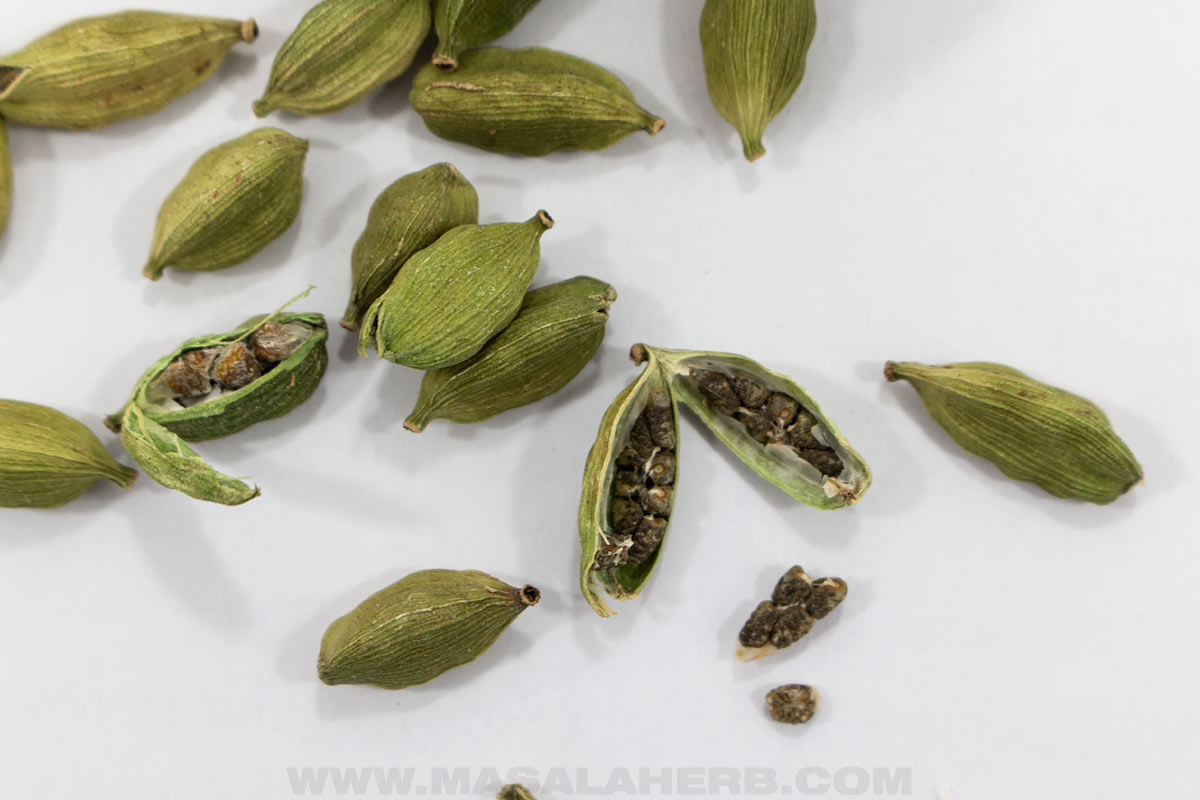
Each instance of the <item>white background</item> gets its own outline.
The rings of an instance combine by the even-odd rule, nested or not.
[[[503,44],[554,46],[611,67],[668,126],[656,139],[639,133],[607,151],[532,159],[489,154],[435,139],[408,106],[406,79],[333,118],[267,120],[312,140],[299,224],[252,262],[217,274],[141,277],[157,207],[201,151],[247,131],[274,52],[308,6],[304,0],[210,1],[204,12],[259,18],[263,38],[234,52],[213,81],[158,115],[90,134],[11,128],[16,187],[10,229],[0,246],[0,395],[48,404],[84,419],[127,462],[100,417],[119,408],[144,368],[189,336],[226,330],[314,284],[320,288],[298,308],[340,317],[348,288],[348,257],[373,197],[399,175],[450,159],[478,186],[483,221],[522,220],[544,206],[559,222],[545,238],[538,285],[588,272],[619,288],[602,355],[560,396],[474,427],[435,422],[419,437],[401,429],[421,374],[355,354],[350,335],[333,329],[330,372],[315,397],[289,417],[198,448],[218,469],[259,482],[263,497],[234,510],[195,502],[144,478],[128,494],[106,484],[58,512],[4,511],[0,517],[0,796],[18,798],[292,797],[288,767],[591,768],[774,767],[785,782],[798,768],[912,768],[914,797],[983,800],[1194,795],[1200,709],[1196,494],[1197,298],[1200,6],[1186,0],[823,0],[806,82],[766,135],[767,157],[751,166],[707,98],[697,36],[698,0],[546,0]],[[749,472],[691,419],[684,424],[678,501],[668,548],[645,594],[599,620],[578,596],[575,517],[582,466],[604,408],[637,371],[624,356],[634,342],[745,353],[805,384],[874,468],[876,485],[855,509],[823,513],[796,504]],[[991,360],[1007,363],[1098,401],[1145,466],[1147,484],[1107,508],[1053,499],[960,452],[926,417],[909,386],[882,381],[884,360]],[[319,684],[314,665],[322,630],[369,594],[417,568],[474,568],[542,587],[545,596],[481,659],[426,686],[397,692]],[[789,564],[850,581],[848,602],[801,645],[754,665],[733,660],[739,623]],[[5,9],[0,51],[10,51],[72,17],[111,10],[99,0],[42,0]],[[784,682],[813,683],[827,700],[812,724],[789,729],[765,717],[763,693]],[[158,0],[158,7],[199,12],[196,3]]]

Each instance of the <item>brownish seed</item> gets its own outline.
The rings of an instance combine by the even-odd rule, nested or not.
[[[811,686],[796,684],[787,684],[771,690],[766,697],[769,714],[775,721],[791,724],[807,723],[816,713],[820,700],[819,694]]]
[[[749,409],[759,409],[765,404],[771,393],[766,386],[753,379],[734,376],[731,381],[734,390],[741,401],[743,406]]]
[[[734,418],[740,422],[750,436],[760,443],[765,445],[773,441],[775,432],[773,427],[766,415],[758,411],[741,410],[735,413]]]
[[[712,407],[720,413],[731,416],[741,405],[741,401],[725,375],[717,371],[712,370],[692,369],[690,373],[699,391]]]
[[[235,390],[245,387],[262,375],[262,367],[250,349],[244,342],[235,342],[227,346],[222,354],[218,356],[213,365],[213,377],[227,389]]]
[[[253,335],[254,353],[256,357],[265,362],[277,363],[285,360],[293,354],[308,337],[307,334],[312,333],[305,326],[298,324],[287,325],[272,321],[263,323]]]
[[[676,463],[674,453],[667,451],[660,451],[653,456],[647,475],[657,485],[669,485],[674,483],[676,469]]]
[[[815,619],[809,615],[802,604],[797,604],[785,608],[781,611],[769,638],[770,643],[778,649],[786,648],[811,632],[815,623]]]
[[[193,350],[185,353],[170,364],[164,372],[164,381],[175,397],[195,397],[207,394],[212,390],[212,384],[209,375],[214,357],[213,350]]]
[[[840,475],[844,468],[843,463],[833,450],[828,448],[821,449],[811,448],[799,448],[795,450],[798,455],[824,475],[834,477]]]
[[[813,582],[811,592],[805,603],[805,607],[810,615],[815,619],[822,619],[834,610],[847,596],[848,588],[846,582],[839,578],[823,578]]]
[[[672,491],[670,487],[664,486],[656,486],[641,493],[642,506],[647,514],[662,516],[670,515],[672,503]]]
[[[597,552],[594,561],[594,569],[613,569],[622,566],[629,560],[630,550],[628,544],[611,543],[602,546]]]
[[[796,400],[782,393],[774,393],[768,398],[764,410],[769,419],[777,425],[783,427],[790,425],[795,418],[800,407]]]
[[[676,445],[674,416],[669,397],[664,391],[656,391],[651,394],[646,407],[643,412],[651,438],[655,446],[666,449],[673,449]]]
[[[631,428],[629,445],[645,460],[649,460],[655,450],[655,446],[645,414],[638,417]]]
[[[612,501],[611,512],[612,528],[618,534],[626,536],[631,535],[637,530],[644,515],[642,507],[631,500],[620,498]]]
[[[786,606],[805,601],[812,592],[812,582],[810,576],[798,565],[789,569],[778,581],[772,593],[771,599],[776,605]]]
[[[633,537],[633,544],[629,551],[628,560],[635,565],[643,563],[658,547],[662,540],[667,524],[667,520],[656,517],[645,517]]]
[[[752,648],[765,646],[768,642],[780,612],[771,601],[763,601],[757,606],[743,626],[739,634],[739,641],[743,646]]]

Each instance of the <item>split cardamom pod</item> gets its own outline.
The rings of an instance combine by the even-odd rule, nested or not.
[[[442,138],[471,145],[493,152],[510,152],[539,157],[560,149],[596,150],[611,146],[638,129],[657,135],[665,121],[638,106],[629,88],[612,73],[583,59],[543,48],[522,49],[484,48],[463,53],[457,70],[452,76],[445,76],[431,63],[417,72],[410,102],[432,132]]]
[[[9,214],[12,189],[12,171],[6,123],[3,117],[0,117],[0,237],[2,237],[6,228]]]
[[[742,661],[756,660],[791,645],[811,632],[816,622],[828,616],[846,597],[848,590],[846,582],[839,578],[823,578],[813,581],[801,566],[793,566],[778,581],[769,600],[758,604],[740,631],[737,658]]]
[[[107,479],[126,489],[136,481],[137,472],[115,461],[98,439],[86,426],[69,416],[49,407],[13,400],[0,399],[0,508],[55,508],[76,499],[99,480]]]
[[[476,354],[487,342],[514,319],[540,262],[540,238],[554,223],[546,211],[541,211],[526,222],[459,226],[444,234],[432,245],[413,255],[400,271],[389,288],[369,308],[360,332],[359,351],[363,356],[372,343],[381,358],[422,370],[456,365]]]
[[[433,59],[433,65],[444,71],[453,71],[458,65],[458,59],[462,51],[477,47],[495,40],[512,30],[540,0],[435,0],[434,25],[439,40]]]
[[[888,362],[884,371],[888,381],[908,380],[933,418],[964,450],[993,462],[1008,478],[1031,482],[1055,496],[1108,505],[1143,480],[1143,470],[1126,444],[1118,437],[1105,413],[1095,404],[1079,396],[1038,381],[1009,366],[986,362],[970,362],[933,366],[912,362]]]
[[[416,406],[404,424],[408,430],[420,433],[431,420],[444,419],[459,423],[473,423],[537,401],[557,392],[573,379],[593,357],[603,340],[610,306],[617,299],[613,286],[594,278],[580,276],[529,292],[512,322],[469,359],[457,365],[428,371],[423,378]]]
[[[199,499],[234,506],[257,497],[260,490],[214,470],[186,442],[204,441],[235,434],[254,424],[285,415],[309,398],[317,387],[329,362],[326,350],[327,327],[321,314],[278,313],[252,318],[230,332],[191,339],[157,361],[141,378],[125,407],[106,421],[111,430],[118,432],[127,451],[156,482]]]
[[[581,591],[589,604],[602,618],[614,613],[597,590],[597,581],[609,596],[623,601],[637,596],[645,586],[658,560],[668,529],[673,508],[678,458],[678,413],[669,385],[669,375],[657,361],[651,361],[638,378],[618,395],[605,414],[585,466],[579,517],[579,531],[582,553],[580,572]]]
[[[371,207],[366,226],[356,243],[352,255],[352,292],[340,325],[351,331],[357,330],[366,311],[386,290],[405,263],[417,252],[433,244],[445,233],[457,226],[475,224],[478,220],[478,196],[473,186],[451,163],[440,163],[398,179],[381,193]]]
[[[274,61],[267,87],[262,98],[252,104],[255,115],[262,117],[280,108],[299,114],[311,115],[331,113],[353,105],[387,82],[397,77],[408,68],[430,29],[431,11],[428,0],[324,0],[309,11],[282,46]]]
[[[15,123],[77,129],[94,129],[128,118],[149,115],[202,84],[219,66],[230,48],[238,42],[253,43],[259,32],[253,19],[244,22],[147,11],[129,11],[73,21],[39,38],[20,51],[0,58],[0,115]]]
[[[294,222],[301,204],[304,164],[309,143],[277,128],[262,128],[213,148],[201,156],[163,203],[158,215],[151,251],[142,274],[157,281],[167,267],[201,272],[223,269],[244,262],[284,233]]]
[[[732,452],[762,477],[800,502],[821,509],[837,509],[856,503],[870,487],[871,475],[867,466],[805,390],[789,378],[741,355],[711,352],[675,350],[636,345],[632,354],[636,364],[648,359],[669,375],[672,391]]]
[[[807,54],[816,32],[816,13],[814,0],[706,0],[701,16],[700,36],[709,92],[715,108],[740,134],[746,159],[752,162],[766,153],[761,139],[767,126],[789,102],[804,77]]]
[[[819,694],[813,687],[800,684],[787,684],[772,690],[765,696],[769,714],[774,721],[789,724],[802,724],[810,721],[818,709],[821,699]]]
[[[497,795],[497,800],[536,800],[535,796],[524,786],[520,784],[509,784],[502,787],[500,791]]]
[[[435,569],[415,572],[368,598],[354,610],[333,622],[322,638],[317,674],[326,685],[371,684],[388,689],[399,689],[428,682],[448,670],[475,660],[486,651],[521,613],[538,602],[541,594],[534,586],[514,587],[482,572]]]

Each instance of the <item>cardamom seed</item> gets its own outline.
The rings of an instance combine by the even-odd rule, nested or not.
[[[114,460],[98,439],[86,426],[69,416],[49,407],[14,400],[0,399],[0,508],[50,508],[59,507],[76,499],[99,480],[107,479],[126,489],[136,481],[137,472]]]
[[[439,41],[432,62],[439,70],[450,71],[457,69],[460,52],[494,41],[513,29],[540,0],[435,0],[434,25]]]
[[[4,234],[9,216],[12,188],[12,171],[6,123],[3,117],[0,117],[0,238]]]
[[[845,598],[848,590],[846,582],[839,578],[822,578],[814,582],[798,564],[789,569],[778,581],[769,600],[758,604],[739,632],[738,659],[742,661],[756,660],[791,645],[811,632],[816,622],[828,616]]]
[[[518,589],[482,572],[435,569],[415,572],[368,598],[351,612],[331,623],[322,640],[318,665],[319,678],[326,684],[372,684],[390,690],[426,683],[450,669],[473,661],[489,648],[522,611],[538,602],[541,592],[529,584]]]
[[[121,434],[122,444],[148,475],[161,484],[197,499],[235,506],[258,496],[258,488],[217,472],[186,444],[235,434],[257,423],[283,416],[307,400],[316,389],[328,364],[326,323],[322,314],[278,313],[254,317],[228,333],[192,338],[159,360],[142,376],[125,408],[106,419],[110,429]]]
[[[888,381],[905,380],[912,385],[933,419],[966,451],[991,461],[1009,478],[1033,483],[1054,496],[1108,505],[1143,480],[1143,470],[1126,444],[1118,437],[1105,413],[1096,404],[1070,392],[1042,383],[1013,368],[989,362],[970,362],[933,366],[910,362],[888,362],[884,370]]]
[[[299,114],[311,115],[332,113],[353,105],[384,84],[397,77],[408,68],[431,27],[431,10],[428,0],[324,0],[309,11],[282,46],[274,61],[267,87],[262,98],[252,104],[255,115],[262,117],[280,108]]]
[[[618,395],[605,414],[586,463],[579,517],[579,530],[582,553],[580,573],[581,590],[589,605],[603,618],[614,613],[601,597],[594,583],[598,581],[608,595],[623,601],[637,596],[645,586],[658,561],[670,521],[674,497],[678,439],[677,411],[669,387],[669,374],[652,358],[638,378]],[[653,470],[666,457],[670,460],[669,481],[665,472]]]
[[[497,795],[497,800],[536,800],[533,794],[524,786],[520,784],[509,784],[502,787],[500,791]]]
[[[262,128],[209,150],[194,163],[185,177],[167,197],[158,215],[151,252],[142,274],[157,281],[167,266],[200,272],[224,269],[246,261],[284,233],[295,220],[301,203],[304,165],[309,143],[276,128]]]
[[[712,352],[673,350],[636,345],[632,354],[636,362],[653,358],[671,376],[672,392],[732,451],[756,473],[800,502],[821,509],[838,509],[857,502],[871,485],[870,470],[803,388],[784,375],[769,370],[742,355]]]
[[[384,293],[404,264],[417,252],[433,244],[445,233],[457,226],[478,223],[478,197],[473,185],[450,163],[440,163],[400,178],[381,193],[371,207],[366,226],[356,243],[352,255],[352,291],[341,325],[351,331],[357,330],[368,307]]]
[[[253,43],[259,32],[253,19],[244,22],[147,11],[128,11],[115,14],[75,20],[44,35],[16,53],[0,57],[0,115],[15,123],[77,129],[94,129],[129,118],[151,114],[205,82],[219,66],[229,49],[238,42]],[[26,73],[16,81],[11,76],[17,70]]]
[[[812,719],[818,709],[821,699],[819,693],[810,686],[798,684],[787,684],[771,690],[766,696],[768,711],[772,719],[778,722],[790,724],[802,724]]]
[[[804,77],[807,54],[815,34],[817,20],[814,0],[706,0],[701,16],[700,36],[710,98],[717,110],[740,134],[746,160],[754,161],[766,153],[761,138],[767,126],[789,102]]]
[[[477,353],[496,334],[513,321],[540,261],[540,238],[554,223],[544,210],[525,222],[459,226],[449,231],[430,246],[415,254],[402,268],[387,291],[372,304],[364,318],[359,341],[359,353],[364,355],[372,343],[380,357],[392,362],[420,369],[433,369],[461,363]]]
[[[584,275],[528,292],[516,318],[476,354],[461,364],[425,372],[415,408],[404,424],[409,431],[420,432],[433,419],[445,419],[459,423],[474,423],[542,399],[562,389],[589,363],[603,340],[610,307],[617,294],[609,284]]]
[[[610,72],[594,64],[566,54],[542,48],[522,49],[484,48],[463,53],[457,71],[449,78],[430,63],[417,72],[410,102],[432,132],[440,137],[494,152],[511,152],[537,157],[561,149],[598,150],[614,144],[638,129],[656,135],[666,123],[638,105],[628,87]]]

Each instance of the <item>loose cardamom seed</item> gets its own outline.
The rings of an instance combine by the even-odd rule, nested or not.
[[[444,71],[453,71],[458,65],[458,59],[462,51],[477,47],[495,40],[512,30],[540,0],[435,0],[434,23],[439,42],[433,58],[433,65]]]
[[[285,415],[309,398],[318,386],[328,364],[326,322],[321,314],[279,313],[255,317],[230,332],[191,339],[157,361],[141,378],[123,410],[107,418],[109,428],[120,434],[126,450],[156,482],[198,499],[235,506],[258,496],[260,490],[214,470],[186,442],[204,441],[235,434],[254,424]]]
[[[633,353],[635,361],[654,359],[671,377],[671,388],[683,402],[719,439],[756,473],[800,502],[822,509],[838,509],[857,502],[871,485],[870,470],[803,388],[786,376],[769,370],[744,356],[725,353],[673,350],[637,345]]]
[[[15,123],[77,129],[94,129],[125,119],[151,114],[203,83],[219,66],[229,49],[240,40],[251,44],[258,36],[258,27],[252,19],[244,22],[146,11],[128,11],[110,15],[75,20],[43,36],[16,53],[0,57],[0,115]],[[13,73],[23,71],[23,75],[13,80]]]
[[[547,397],[567,385],[591,360],[603,340],[610,306],[617,296],[611,285],[593,278],[582,276],[528,292],[515,319],[469,360],[453,366],[428,371],[423,378],[417,403],[404,425],[409,431],[420,432],[433,419],[445,419],[459,423],[474,423]]]
[[[789,724],[802,724],[812,719],[818,709],[821,699],[819,693],[810,686],[798,684],[787,684],[771,690],[766,696],[766,701],[771,718],[776,721]]]
[[[400,178],[381,193],[372,205],[365,229],[357,241],[352,254],[352,291],[341,325],[351,331],[357,330],[366,311],[386,290],[404,264],[417,252],[433,244],[445,233],[457,226],[475,224],[478,220],[478,196],[473,186],[451,163],[440,163]]]
[[[502,787],[500,791],[497,795],[497,800],[536,800],[533,794],[524,786],[520,784],[509,784]]]
[[[450,669],[471,662],[484,653],[523,610],[538,603],[540,592],[534,586],[514,587],[479,571],[436,570],[415,572],[368,598],[351,612],[332,623],[322,638],[317,674],[325,684],[372,684],[390,690],[426,683]]]
[[[0,508],[55,508],[76,499],[99,480],[108,479],[125,489],[136,481],[137,472],[114,460],[98,439],[86,426],[69,416],[49,407],[14,400],[0,399]]]
[[[445,76],[431,63],[422,68],[415,79],[410,102],[436,136],[493,151],[539,156],[561,149],[598,150],[614,144],[638,129],[656,135],[666,123],[638,105],[628,87],[609,71],[579,58],[543,48],[522,49],[484,48],[463,53],[454,76]]]
[[[428,0],[324,0],[309,11],[284,43],[275,59],[264,95],[252,105],[255,115],[262,117],[280,108],[299,114],[313,115],[331,113],[355,104],[379,87],[397,77],[410,66],[431,25],[431,10]]]
[[[739,632],[738,659],[742,661],[756,660],[791,645],[811,632],[816,622],[828,616],[846,597],[848,586],[841,578],[822,578],[814,582],[798,564],[789,569],[778,581],[769,600],[758,604]]]
[[[807,54],[816,30],[815,0],[706,0],[701,16],[700,35],[710,97],[717,110],[740,134],[746,159],[752,162],[766,153],[761,138],[767,126],[788,103],[804,78]]]
[[[6,123],[3,117],[0,117],[0,237],[2,237],[6,228],[10,209],[12,186],[12,172]]]
[[[514,319],[540,261],[540,238],[554,223],[544,210],[525,222],[458,226],[439,238],[434,244],[415,254],[402,268],[387,291],[368,309],[360,334],[359,352],[364,355],[372,343],[382,359],[423,370],[455,365],[469,359]]]
[[[1143,480],[1143,470],[1126,444],[1118,437],[1103,410],[1080,396],[1037,381],[1012,367],[986,362],[971,362],[934,366],[911,362],[888,362],[884,370],[888,381],[905,380],[912,384],[933,419],[966,451],[991,461],[1009,478],[1031,482],[1055,496],[1108,505]]]
[[[309,143],[276,128],[262,128],[209,150],[196,161],[180,184],[169,194],[158,215],[150,255],[142,274],[157,281],[167,267],[203,272],[227,268],[241,263],[262,250],[290,227],[298,213],[301,202],[304,164]]]

